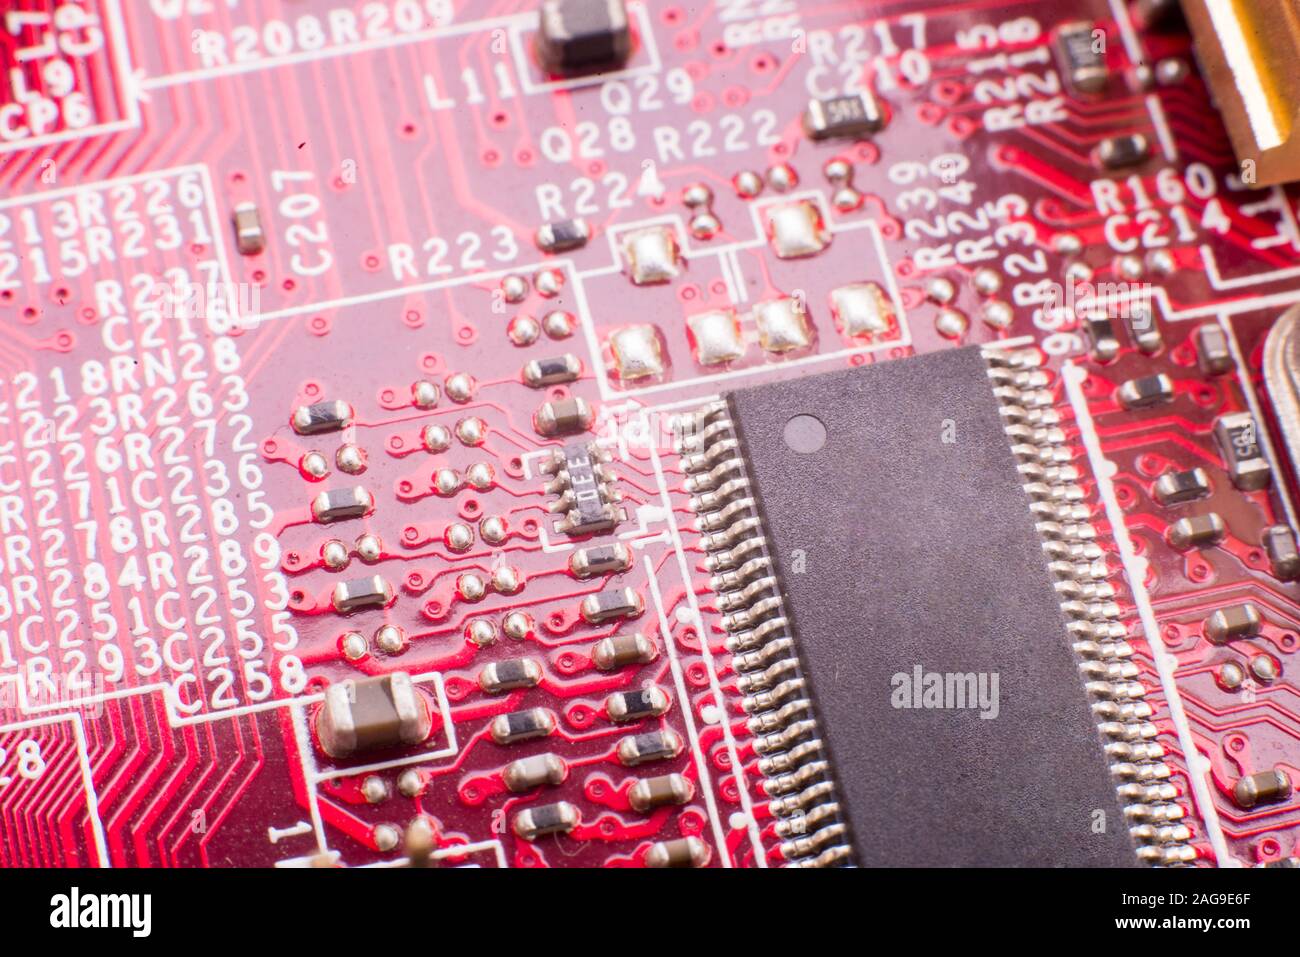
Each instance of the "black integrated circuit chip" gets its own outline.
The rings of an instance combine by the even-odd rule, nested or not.
[[[867,865],[948,866],[1132,866],[1137,860],[1067,635],[1063,614],[988,376],[986,359],[973,347],[737,391],[726,397],[760,513],[858,864]]]

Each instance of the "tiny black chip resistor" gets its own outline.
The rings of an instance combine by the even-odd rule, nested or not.
[[[671,759],[681,754],[684,749],[684,743],[680,735],[670,729],[661,730],[625,737],[619,741],[617,752],[620,762],[625,766],[631,767],[650,762]]]
[[[570,557],[569,564],[570,571],[576,578],[585,579],[626,571],[632,565],[632,557],[627,547],[621,543],[610,543],[582,548],[574,551]]]
[[[585,220],[580,218],[577,218],[543,224],[536,230],[534,240],[539,249],[548,253],[564,252],[580,248],[586,245],[591,235],[590,229]]]
[[[532,388],[542,388],[553,385],[571,383],[579,377],[582,371],[582,364],[578,357],[570,353],[566,353],[556,356],[531,360],[523,366],[522,377],[525,384]]]
[[[556,718],[552,712],[541,708],[534,708],[500,715],[494,718],[490,726],[490,733],[494,741],[500,745],[505,745],[547,736],[553,733],[557,726]]]
[[[1108,138],[1102,141],[1097,148],[1096,159],[1099,165],[1108,170],[1122,169],[1138,165],[1146,161],[1151,155],[1150,141],[1142,134],[1134,133]]]
[[[1174,397],[1174,385],[1168,376],[1163,373],[1126,381],[1116,390],[1116,398],[1125,409],[1142,409],[1169,402]]]
[[[556,74],[573,75],[616,69],[626,64],[631,54],[631,36],[628,16],[624,0],[543,0],[540,9],[535,45],[539,61],[548,70]]]
[[[1169,506],[1181,504],[1209,496],[1211,490],[1208,476],[1204,469],[1197,467],[1191,469],[1178,471],[1173,470],[1165,472],[1158,478],[1154,488],[1155,499],[1162,505]]]
[[[634,690],[617,692],[608,696],[605,702],[605,710],[610,719],[617,723],[624,723],[662,715],[670,708],[671,700],[665,691],[657,686],[651,686]]]
[[[644,609],[643,601],[633,589],[625,587],[604,591],[585,597],[580,604],[580,612],[583,619],[591,624],[598,624],[619,618],[630,618],[640,615]]]
[[[1247,492],[1267,487],[1271,481],[1271,468],[1261,446],[1258,424],[1249,412],[1240,412],[1222,416],[1215,421],[1214,435],[1228,467],[1234,486]]]
[[[363,607],[378,606],[385,606],[391,603],[394,597],[393,587],[381,576],[373,575],[350,581],[337,583],[333,588],[332,603],[338,613],[346,614]]]
[[[301,435],[309,435],[342,429],[351,424],[354,414],[353,408],[347,403],[340,400],[327,400],[296,408],[292,416],[291,423],[294,431]]]
[[[523,839],[530,840],[549,834],[570,832],[577,825],[580,819],[577,809],[569,802],[561,801],[554,804],[537,806],[520,811],[515,817],[512,824],[515,833]]]
[[[485,665],[479,676],[479,684],[482,690],[490,694],[498,694],[517,689],[534,687],[540,682],[543,672],[540,664],[533,658],[518,658],[494,662]]]
[[[347,488],[327,490],[317,495],[312,501],[311,510],[313,518],[318,522],[324,524],[364,516],[374,509],[374,498],[368,490],[360,485]]]
[[[1090,94],[1100,93],[1105,89],[1109,76],[1104,50],[1105,37],[1092,22],[1074,22],[1060,26],[1056,36],[1056,51],[1063,72],[1072,88],[1078,92]]]
[[[806,133],[813,141],[834,138],[859,138],[878,131],[883,126],[884,117],[873,95],[865,90],[854,94],[811,100],[804,114],[803,125]]]

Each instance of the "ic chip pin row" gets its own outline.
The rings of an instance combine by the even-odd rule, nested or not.
[[[773,816],[781,855],[791,867],[826,867],[850,862],[849,832],[842,820],[834,786],[785,613],[765,536],[726,403],[718,400],[686,419],[679,446],[692,511],[696,513],[712,589],[717,595],[739,688],[758,760],[757,765]]]
[[[1105,751],[1141,861],[1166,866],[1192,863],[1196,858],[1178,789],[1168,782],[1172,774],[1158,737],[1138,666],[1130,660],[1133,654],[1104,553],[1098,544],[1079,470],[1071,464],[1074,454],[1054,405],[1051,373],[1041,368],[1042,354],[1029,350],[1009,352],[989,349],[984,354],[1012,450],[1017,458],[1063,610],[1084,686],[1093,701],[1092,709],[1106,743]]]

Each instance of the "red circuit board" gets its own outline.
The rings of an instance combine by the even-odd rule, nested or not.
[[[1120,590],[1119,600],[1198,865],[1250,866],[1300,855],[1300,797],[1243,811],[1232,798],[1238,778],[1275,767],[1300,777],[1300,586],[1274,577],[1259,534],[1290,519],[1290,477],[1278,461],[1268,490],[1236,490],[1213,434],[1217,418],[1243,410],[1271,422],[1260,376],[1264,335],[1300,292],[1299,190],[1245,188],[1183,31],[1141,30],[1123,2],[630,0],[632,50],[625,67],[596,77],[553,77],[537,64],[535,0],[0,0],[0,865],[188,866],[403,863],[402,836],[417,817],[431,822],[437,861],[492,866],[642,866],[655,843],[697,837],[713,867],[784,864],[673,437],[676,419],[726,389],[977,343],[1042,350]],[[631,567],[614,577],[577,580],[568,570],[575,543],[557,531],[543,466],[567,440],[538,434],[540,406],[582,399],[626,518],[606,537],[627,547]],[[334,761],[321,750],[314,722],[330,684],[402,670],[432,705],[433,730],[419,749]],[[1121,334],[1117,356],[1098,362],[1076,316],[1046,307],[1045,282],[1149,283],[1159,347],[1145,349]],[[1216,548],[1176,551],[1166,533],[1180,516],[1151,494],[1161,473],[1199,466],[1228,532]],[[620,741],[661,728],[681,738],[681,751],[652,767],[690,782],[689,800],[639,813],[628,794],[644,770],[619,762]],[[801,123],[808,101],[872,89],[887,119],[870,139],[811,141]],[[1052,48],[1057,29],[1084,20],[1101,32],[1111,81],[1103,99],[1070,90]],[[827,306],[833,288],[876,282],[894,306],[894,325],[870,341],[842,335]],[[748,311],[777,295],[806,301],[814,339],[795,355],[761,349]],[[680,243],[681,274],[661,285],[633,285],[621,250],[629,233],[667,227]],[[699,363],[687,319],[717,308],[739,310],[747,350],[722,370]],[[773,210],[803,200],[822,216],[827,244],[815,256],[781,259],[769,237]],[[610,336],[651,325],[664,368],[647,379],[621,375]],[[1208,640],[1203,623],[1215,609],[1248,599],[1264,613],[1261,633],[1229,647]],[[512,793],[502,779],[506,764],[545,751],[563,758],[568,777],[543,792]],[[557,726],[547,739],[502,747],[488,733],[494,717],[535,707],[552,712]],[[522,809],[562,799],[580,818],[565,836],[525,840],[510,825]],[[641,614],[593,625],[578,614],[583,598],[614,585],[636,591]],[[670,702],[664,714],[627,725],[611,720],[606,697],[654,685]],[[374,500],[364,516],[326,526],[311,511],[319,493],[358,485]],[[342,616],[331,599],[338,582],[379,575],[392,590],[386,604]],[[1115,401],[1124,381],[1164,373],[1175,385],[1173,404],[1135,412]],[[602,638],[639,633],[655,649],[651,660],[605,672],[592,659]],[[541,666],[536,686],[490,695],[479,684],[485,666],[523,657]],[[579,217],[592,229],[585,247],[547,255],[533,241],[539,224]],[[1235,364],[1213,378],[1199,368],[1195,331],[1208,322],[1227,333]],[[341,433],[299,434],[295,409],[340,400],[355,412]],[[580,361],[577,380],[533,389],[520,376],[527,362],[564,353]],[[1098,170],[1099,144],[1138,132],[1152,155],[1131,170]],[[264,248],[241,254],[230,224],[237,206],[259,212]],[[714,229],[682,197],[705,186]],[[517,640],[502,629],[512,612],[532,622]],[[827,177],[831,159],[851,166],[851,186]],[[449,447],[430,452],[428,427],[445,427]],[[437,386],[436,405],[412,400],[421,382]],[[1248,673],[1233,689],[1221,677],[1229,662]],[[492,543],[480,531],[489,518],[505,527]]]

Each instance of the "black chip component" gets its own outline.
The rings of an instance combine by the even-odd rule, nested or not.
[[[857,139],[878,131],[883,125],[884,119],[878,104],[869,92],[864,92],[810,101],[803,118],[804,129],[809,138],[816,140],[835,138]]]
[[[541,388],[556,384],[570,383],[578,378],[582,370],[582,365],[578,357],[570,353],[566,353],[557,356],[530,360],[523,368],[522,376],[524,383],[533,388]]]
[[[959,349],[731,392],[725,400],[783,597],[784,619],[773,619],[771,591],[755,590],[753,601],[730,612],[728,645],[742,650],[788,626],[801,661],[803,677],[747,671],[747,709],[773,806],[796,851],[823,861],[847,840],[859,865],[936,866],[1131,866],[1137,861],[1067,632],[1064,616],[984,357],[975,349]],[[825,814],[825,796],[834,784],[841,823],[812,830]],[[819,734],[810,738],[805,719],[815,715]]]
[[[512,690],[535,687],[540,681],[543,674],[541,666],[536,660],[529,658],[520,658],[488,663],[479,674],[479,686],[488,694],[498,694]]]
[[[585,220],[578,218],[556,222],[543,224],[535,233],[535,242],[539,249],[548,253],[554,253],[574,250],[586,245],[591,235],[590,229]]]
[[[631,767],[650,762],[671,759],[680,754],[684,748],[684,743],[679,735],[670,729],[664,729],[656,731],[627,737],[620,740],[617,751],[620,762],[625,766]]]
[[[1269,557],[1275,576],[1284,581],[1291,581],[1300,576],[1300,553],[1294,532],[1287,525],[1276,525],[1265,529],[1262,534],[1262,543]]]
[[[1098,163],[1104,168],[1109,170],[1122,169],[1138,165],[1146,161],[1151,155],[1150,142],[1144,135],[1135,133],[1104,139],[1097,148],[1096,157]]]
[[[1267,487],[1271,481],[1271,467],[1261,448],[1258,424],[1248,411],[1221,416],[1215,423],[1214,435],[1228,466],[1234,486],[1242,490],[1251,491]]]
[[[528,710],[503,714],[494,718],[490,726],[490,732],[493,739],[497,744],[504,745],[547,736],[554,732],[557,724],[554,714],[542,708],[534,708]]]
[[[347,614],[360,608],[375,606],[385,606],[393,602],[394,594],[392,587],[382,576],[373,575],[355,580],[337,583],[333,588],[332,601],[335,610],[342,614]]]
[[[580,579],[589,579],[597,576],[625,572],[633,562],[628,548],[620,543],[610,543],[576,550],[570,555],[569,568],[573,575]]]
[[[1081,93],[1094,94],[1102,92],[1106,87],[1109,77],[1105,56],[1105,33],[1089,22],[1074,22],[1060,26],[1056,36],[1056,52],[1064,74],[1072,88]]]
[[[1218,323],[1210,322],[1197,327],[1195,334],[1198,364],[1201,370],[1207,375],[1219,375],[1230,370],[1234,364],[1226,334]]]
[[[1138,409],[1151,407],[1171,401],[1174,395],[1174,385],[1167,375],[1161,373],[1156,375],[1129,380],[1121,384],[1116,391],[1117,400],[1126,409]]]
[[[607,698],[605,704],[606,713],[612,721],[624,723],[661,715],[667,711],[672,701],[665,692],[656,685],[631,691],[616,692]]]
[[[1154,496],[1160,504],[1166,506],[1178,505],[1208,496],[1211,490],[1208,476],[1202,468],[1197,467],[1187,470],[1166,472],[1159,477],[1154,488]]]
[[[1180,5],[1178,0],[1135,0],[1131,6],[1131,14],[1136,26],[1143,30],[1164,31],[1181,27],[1185,28]]]
[[[553,73],[568,75],[607,71],[620,68],[627,63],[631,52],[631,39],[628,16],[624,0],[543,0],[540,11],[536,48],[540,64]]]
[[[1090,355],[1099,362],[1106,362],[1115,358],[1118,354],[1120,347],[1120,343],[1116,335],[1113,323],[1107,317],[1087,317],[1085,327],[1091,344]]]
[[[374,509],[374,498],[368,490],[361,486],[353,487],[330,490],[322,492],[313,499],[311,509],[313,517],[317,522],[328,524],[334,522],[368,515]]]
[[[328,400],[297,408],[292,415],[292,426],[298,434],[307,435],[343,429],[351,424],[355,412],[349,404],[340,400]]]
[[[632,588],[616,588],[587,596],[580,604],[580,612],[584,620],[593,625],[616,619],[635,617],[641,614],[644,609],[643,601]]]

